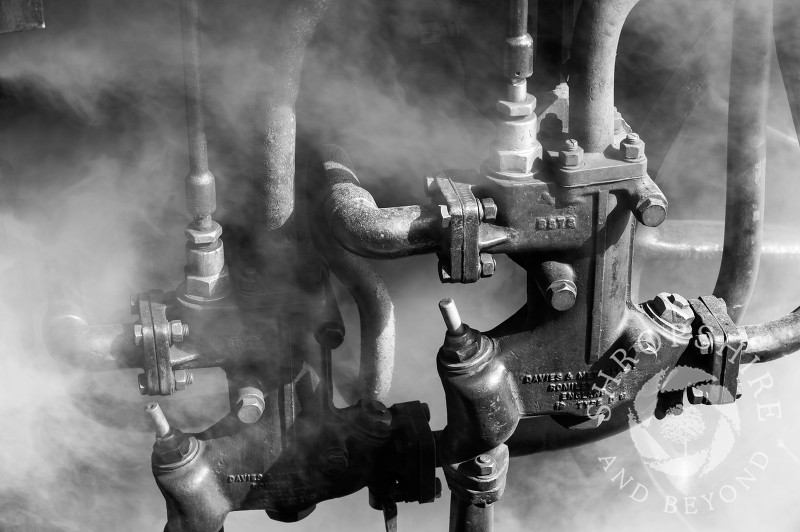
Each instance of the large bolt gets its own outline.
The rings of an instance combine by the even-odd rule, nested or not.
[[[238,405],[237,415],[238,419],[244,423],[249,424],[257,422],[263,414],[265,407],[265,402],[263,392],[257,388],[253,387],[244,387],[239,390],[237,405]]]
[[[640,139],[638,134],[631,132],[626,137],[620,144],[620,149],[625,159],[625,160],[632,161],[638,160],[644,157],[644,152],[645,146],[644,142]]]
[[[577,167],[583,164],[584,150],[579,145],[577,141],[573,139],[567,139],[562,150],[559,154],[559,161],[561,166],[569,168]]]
[[[664,198],[657,195],[644,198],[636,205],[636,211],[637,217],[643,225],[650,227],[657,227],[666,220],[668,206]]]
[[[487,476],[493,474],[495,470],[496,463],[494,459],[491,455],[485,454],[481,454],[474,459],[474,463],[479,474],[483,476]]]
[[[650,303],[650,307],[655,314],[666,321],[675,325],[682,326],[689,326],[693,321],[695,316],[688,301],[678,294],[660,293]]]
[[[577,295],[577,288],[574,282],[570,280],[557,280],[550,284],[546,291],[546,297],[551,306],[558,311],[565,311],[573,307],[576,301]]]
[[[189,329],[187,324],[183,324],[180,320],[174,320],[169,322],[170,327],[171,343],[181,343],[187,337],[189,333]]]
[[[454,301],[452,298],[444,298],[439,303],[439,307],[448,331],[453,334],[460,334],[462,331],[462,322],[458,310]]]

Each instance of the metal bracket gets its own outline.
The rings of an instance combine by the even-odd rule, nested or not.
[[[711,296],[703,296],[694,300],[690,300],[690,305],[698,318],[693,325],[693,331],[695,335],[706,335],[710,340],[711,346],[710,355],[712,356],[710,372],[717,380],[719,386],[708,387],[706,399],[709,404],[726,404],[734,402],[737,395],[739,367],[741,358],[741,354],[747,343],[746,335],[743,329],[736,326],[727,313],[727,306],[722,299]]]
[[[139,294],[139,302],[138,306],[141,323],[141,331],[136,333],[137,340],[141,342],[144,353],[144,371],[145,381],[139,384],[147,387],[141,393],[151,395],[171,395],[175,389],[175,380],[170,359],[171,334],[169,321],[166,316],[167,306],[164,301],[164,292],[159,290],[154,290]]]

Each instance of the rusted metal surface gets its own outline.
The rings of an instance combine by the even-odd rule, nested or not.
[[[796,131],[800,135],[800,33],[798,29],[800,25],[800,4],[794,0],[774,0],[774,33],[776,53]]]
[[[331,233],[341,246],[362,256],[377,258],[393,258],[433,252],[439,247],[442,220],[440,211],[437,206],[411,206],[379,208],[370,194],[360,186],[349,157],[343,149],[333,145],[326,145],[319,150],[319,161],[313,164],[322,167],[323,171],[316,174],[317,180],[311,186],[312,192],[317,195],[316,204],[322,208]]]
[[[43,29],[45,26],[43,14],[43,4],[42,0],[2,0],[0,3],[0,34],[30,30],[37,29]]]
[[[588,152],[602,152],[612,143],[614,132],[614,75],[617,45],[625,19],[639,0],[584,0],[579,11],[575,27],[571,58],[570,89],[570,134]]]
[[[713,294],[727,301],[729,314],[737,324],[743,316],[750,299],[758,274],[764,213],[764,199],[766,152],[766,122],[772,43],[772,0],[737,0],[734,10],[733,40],[728,117],[728,146],[725,233],[722,263]]]
[[[748,337],[748,345],[742,356],[742,363],[771,361],[796,352],[800,350],[800,312],[796,311],[779,319],[757,325],[748,325],[743,327]]]

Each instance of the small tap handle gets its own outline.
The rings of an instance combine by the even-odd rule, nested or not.
[[[452,298],[444,298],[439,303],[439,307],[446,325],[448,332],[455,334],[460,334],[463,325],[456,305]]]

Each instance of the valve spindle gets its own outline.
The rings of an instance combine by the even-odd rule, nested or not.
[[[448,332],[455,334],[460,334],[462,327],[462,322],[458,310],[454,301],[452,298],[444,298],[439,303],[439,307],[446,325]]]
[[[145,407],[145,411],[149,417],[158,438],[163,438],[169,434],[171,430],[171,427],[162,410],[157,402],[149,402]]]

